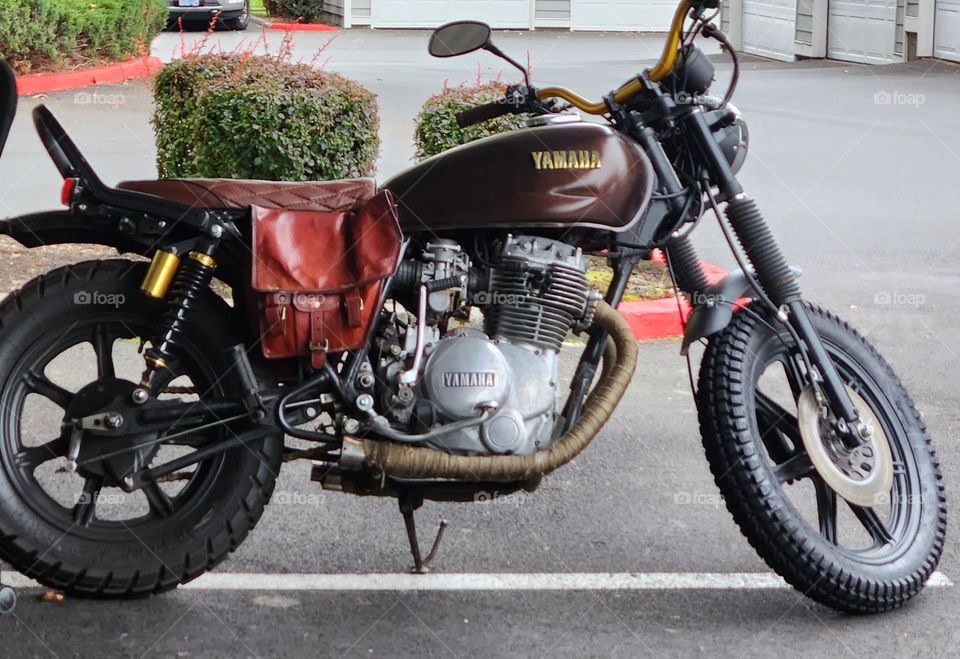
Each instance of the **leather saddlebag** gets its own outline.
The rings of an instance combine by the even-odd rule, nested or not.
[[[358,348],[364,343],[369,325],[377,313],[384,281],[394,273],[398,264],[402,242],[394,199],[389,191],[383,191],[357,207],[344,210],[316,211],[285,210],[252,206],[254,255],[252,271],[252,287],[258,298],[260,335],[263,352],[267,358],[284,358],[310,355],[313,368],[323,367],[326,353]]]

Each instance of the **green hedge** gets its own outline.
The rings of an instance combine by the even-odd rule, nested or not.
[[[54,70],[76,65],[126,59],[147,52],[151,41],[164,27],[169,12],[165,0],[15,0],[0,0],[0,56],[10,61],[19,73],[43,70]]]
[[[270,15],[294,19],[301,19],[306,22],[311,22],[319,20],[323,18],[324,10],[324,0],[265,0],[265,8]]]
[[[456,113],[474,106],[499,100],[504,97],[506,85],[498,82],[491,82],[478,85],[449,88],[428,99],[421,109],[416,119],[415,138],[416,159],[424,159],[454,147],[474,140],[504,132],[521,126],[528,116],[522,115],[507,115],[465,128],[460,128],[456,121]]]
[[[302,64],[291,64],[274,57],[229,54],[193,56],[167,64],[156,77],[154,126],[158,155],[158,169],[161,177],[217,177],[277,180],[330,180],[369,175],[373,171],[379,147],[379,119],[375,96],[360,85],[337,74],[316,70]]]

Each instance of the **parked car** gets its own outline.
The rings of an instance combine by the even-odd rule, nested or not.
[[[218,23],[232,30],[245,30],[248,26],[250,11],[249,0],[168,0],[170,8],[170,27],[178,27],[181,18],[183,23],[204,22],[209,24],[214,18],[218,18]]]

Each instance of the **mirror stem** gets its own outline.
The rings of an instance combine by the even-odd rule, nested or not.
[[[514,66],[522,72],[523,74],[526,86],[530,87],[530,81],[527,69],[502,51],[498,47],[492,43],[489,42],[482,47],[489,52],[503,59]]]

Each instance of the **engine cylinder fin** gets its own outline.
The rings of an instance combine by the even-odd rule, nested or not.
[[[570,328],[587,313],[590,298],[585,273],[582,254],[574,248],[557,242],[527,237],[520,237],[509,241],[500,259],[490,273],[491,303],[485,310],[485,331],[492,336],[498,336],[515,342],[531,344],[546,349],[559,350]]]

